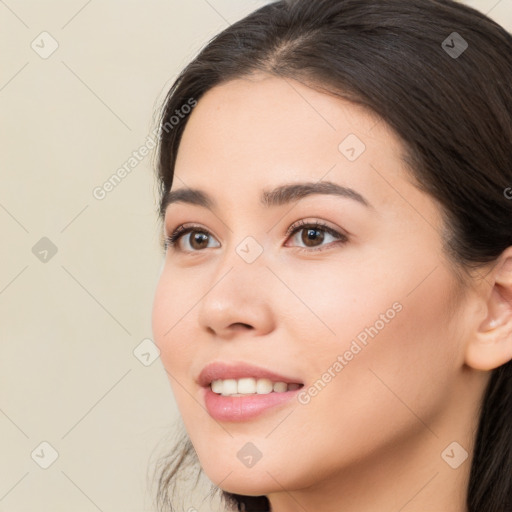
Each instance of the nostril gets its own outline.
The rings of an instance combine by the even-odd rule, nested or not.
[[[253,329],[253,327],[251,325],[239,322],[237,323],[232,324],[232,327],[239,328],[244,328]]]

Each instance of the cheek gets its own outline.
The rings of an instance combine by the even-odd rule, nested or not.
[[[168,271],[164,270],[157,285],[153,301],[152,318],[152,328],[154,341],[160,351],[160,358],[163,365],[176,403],[181,414],[185,421],[197,414],[197,402],[190,399],[190,395],[187,391],[193,378],[190,372],[191,362],[197,355],[197,348],[194,344],[194,340],[197,335],[186,327],[192,324],[188,315],[194,314],[193,306],[197,301],[199,297],[189,297],[183,285],[175,275]],[[187,426],[187,431],[191,427]]]
[[[433,425],[450,398],[450,390],[463,360],[463,353],[457,339],[453,321],[448,315],[447,303],[449,292],[442,276],[409,294],[397,294],[401,307],[388,309],[392,300],[376,300],[365,307],[365,318],[356,329],[353,323],[338,322],[334,327],[342,334],[337,345],[331,345],[330,351],[318,351],[315,357],[315,373],[311,375],[310,386],[303,395],[307,416],[324,419],[316,422],[317,430],[315,436],[318,440],[327,439],[343,444],[343,458],[361,456],[362,452],[407,436],[407,432],[427,431],[425,425]],[[339,457],[334,451],[321,450],[327,459]],[[358,315],[354,307],[353,316]],[[339,356],[344,360],[340,365]]]
[[[382,269],[376,265],[371,266],[362,264],[357,269],[349,260],[354,257],[350,254],[341,253],[337,261],[313,262],[308,261],[294,262],[274,270],[286,285],[279,288],[279,293],[273,294],[274,300],[271,305],[282,320],[281,325],[283,330],[282,341],[289,341],[293,343],[296,360],[303,363],[304,375],[319,377],[339,355],[350,349],[352,340],[358,338],[363,341],[371,339],[364,329],[377,323],[380,330],[384,324],[378,317],[382,314],[388,314],[387,320],[398,315],[393,307],[399,294],[387,287],[374,285],[383,274]]]
[[[430,434],[424,425],[433,425],[450,400],[450,391],[463,363],[463,350],[458,338],[455,317],[450,316],[448,304],[452,293],[450,286],[451,276],[440,267],[419,286],[414,288],[428,272],[415,277],[403,275],[391,282],[389,287],[367,287],[373,278],[367,274],[362,281],[345,276],[343,282],[331,279],[329,286],[333,291],[325,291],[324,296],[314,303],[313,295],[309,295],[314,312],[336,332],[336,336],[318,336],[327,331],[319,320],[309,317],[309,330],[303,330],[302,343],[309,337],[307,349],[297,346],[299,356],[308,361],[307,374],[309,387],[304,388],[302,404],[294,415],[295,425],[289,429],[298,440],[307,438],[317,447],[311,452],[319,455],[319,465],[354,460],[368,452],[405,438],[412,432]],[[301,292],[305,298],[307,293],[305,285]],[[286,438],[280,440],[286,447]],[[313,418],[315,428],[310,428]]]
[[[194,314],[194,306],[200,295],[187,292],[180,280],[170,273],[164,270],[157,285],[153,301],[152,318],[152,328],[154,340],[160,351],[160,357],[165,368],[168,372],[180,374],[181,370],[194,355],[194,338],[198,335],[186,327],[192,325],[188,316]]]

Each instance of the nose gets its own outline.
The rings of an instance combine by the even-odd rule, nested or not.
[[[275,326],[273,304],[271,297],[272,293],[270,284],[271,272],[263,265],[249,264],[242,260],[234,262],[229,268],[223,267],[222,274],[216,273],[214,278],[206,285],[203,298],[198,306],[198,322],[200,327],[219,338],[230,340],[241,335],[259,336],[269,333]]]

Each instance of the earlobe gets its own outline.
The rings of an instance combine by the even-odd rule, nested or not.
[[[486,297],[481,297],[485,302],[487,316],[476,328],[467,343],[465,363],[473,369],[487,371],[492,370],[512,360],[512,247],[510,247],[500,255],[500,260],[486,280],[492,284],[491,292],[487,287]]]

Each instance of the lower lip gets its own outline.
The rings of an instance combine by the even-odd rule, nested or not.
[[[249,420],[256,417],[269,410],[285,403],[289,401],[297,395],[301,388],[292,391],[282,392],[273,392],[266,394],[255,394],[237,397],[231,396],[224,396],[213,392],[210,387],[204,388],[204,399],[207,410],[211,417],[219,421],[240,422]]]

